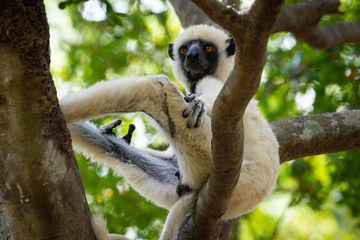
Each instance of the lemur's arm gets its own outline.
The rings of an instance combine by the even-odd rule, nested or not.
[[[106,115],[115,113],[138,112],[144,112],[151,116],[166,132],[171,133],[171,121],[167,113],[167,93],[171,92],[178,96],[170,100],[175,101],[183,102],[183,96],[176,86],[165,75],[153,75],[155,76],[133,77],[124,78],[110,81],[102,81],[80,92],[72,94],[60,101],[60,106],[64,115],[67,124],[73,123],[82,120],[87,120]],[[152,116],[155,112],[157,116]]]

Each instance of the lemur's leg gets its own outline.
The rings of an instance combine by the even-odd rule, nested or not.
[[[125,142],[129,144],[131,143],[132,135],[135,130],[135,126],[134,124],[130,124],[129,126],[128,133],[124,136],[122,138]]]
[[[169,212],[164,226],[161,235],[160,240],[173,240],[175,239],[182,221],[183,221],[184,217],[190,213],[194,206],[197,198],[197,192],[195,191],[185,195],[176,202]]]
[[[175,202],[179,198],[176,193],[176,188],[180,182],[174,173],[179,169],[172,164],[164,160],[136,150],[122,139],[108,133],[101,134],[97,128],[91,123],[75,123],[70,126],[72,135],[74,148],[97,162],[104,163],[112,168],[116,172],[125,178],[136,191],[147,198],[153,201],[158,205],[169,209]]]

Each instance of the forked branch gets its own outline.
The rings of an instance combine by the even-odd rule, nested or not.
[[[215,102],[212,115],[213,149],[213,161],[212,170],[209,178],[200,192],[192,222],[197,226],[193,228],[195,239],[211,239],[215,236],[218,224],[221,217],[225,212],[231,196],[239,178],[243,155],[243,132],[242,117],[248,103],[258,89],[261,75],[264,65],[267,41],[271,33],[272,25],[275,21],[277,15],[281,8],[283,1],[281,0],[262,1],[262,0],[255,1],[250,10],[239,12],[214,0],[209,1],[193,0],[211,19],[231,33],[237,46],[236,66]]]

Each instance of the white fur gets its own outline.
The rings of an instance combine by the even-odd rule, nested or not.
[[[126,237],[118,234],[109,234],[107,228],[105,219],[99,216],[93,216],[91,220],[91,223],[93,231],[95,235],[98,240],[129,240]]]
[[[278,149],[278,143],[270,127],[257,108],[257,102],[252,99],[247,107],[243,117],[244,133],[244,157],[240,177],[223,219],[231,219],[247,213],[251,211],[262,201],[269,195],[277,179],[279,162]],[[177,49],[183,44],[191,40],[198,39],[209,41],[213,43],[218,48],[219,56],[218,68],[212,76],[205,77],[198,82],[196,86],[196,95],[207,104],[207,113],[210,117],[214,102],[233,68],[234,60],[233,56],[227,57],[225,51],[227,47],[225,43],[228,36],[220,30],[204,25],[199,25],[186,29],[176,40],[174,46],[174,75],[184,83],[189,89],[189,84],[183,72]],[[170,240],[175,239],[181,220],[190,212],[194,205],[195,201],[191,201],[185,197],[178,200],[169,213],[160,239],[163,240]],[[208,159],[200,165],[207,167],[193,169],[194,165],[192,161],[200,162],[195,159],[184,157],[185,162],[179,164],[181,174],[187,177],[187,174],[208,175],[211,169],[211,164]],[[211,141],[211,138],[201,140],[205,142]],[[206,174],[202,173],[205,169]]]
[[[198,97],[200,99],[206,103],[207,107],[207,114],[211,117],[212,109],[215,100],[223,86],[223,83],[217,79],[209,76],[202,79],[201,80],[197,85],[195,93]]]
[[[197,192],[195,191],[183,196],[180,200],[176,202],[169,212],[159,240],[175,239],[177,233],[179,229],[180,225],[182,221],[185,217],[192,209],[196,201],[197,196]]]

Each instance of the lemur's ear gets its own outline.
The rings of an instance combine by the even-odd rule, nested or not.
[[[173,49],[173,47],[174,43],[169,43],[168,50],[168,54],[171,59],[174,60]]]
[[[229,44],[226,50],[227,54],[227,56],[231,56],[235,54],[236,50],[236,45],[232,37],[231,37],[227,39],[226,42],[227,43]]]

